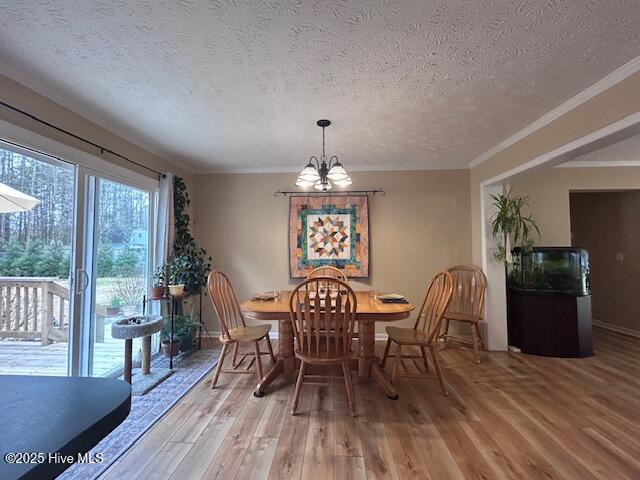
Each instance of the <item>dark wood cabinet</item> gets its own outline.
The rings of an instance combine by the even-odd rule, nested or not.
[[[584,357],[592,355],[592,332],[591,295],[579,296],[560,293],[536,292],[508,288],[508,328],[509,344],[519,348],[525,353],[547,356],[564,357]]]

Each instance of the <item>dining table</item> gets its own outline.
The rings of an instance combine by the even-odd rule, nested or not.
[[[377,322],[393,322],[408,318],[415,307],[411,302],[401,303],[384,303],[381,299],[367,291],[356,291],[357,306],[356,313],[358,347],[357,356],[352,363],[352,368],[357,369],[360,379],[372,379],[380,385],[389,398],[397,399],[398,395],[389,377],[381,367],[375,353],[375,326]],[[278,355],[275,363],[258,384],[254,393],[258,397],[263,396],[268,385],[280,376],[290,377],[294,375],[296,367],[296,361],[294,353],[294,337],[289,308],[290,291],[285,290],[278,292],[276,298],[270,300],[250,299],[241,304],[242,313],[246,319],[258,321],[278,321]]]

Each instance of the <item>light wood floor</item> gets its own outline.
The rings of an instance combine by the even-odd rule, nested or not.
[[[287,478],[322,479],[395,478],[470,479],[640,479],[640,340],[598,330],[594,333],[596,356],[585,359],[557,359],[499,352],[484,354],[481,366],[474,365],[470,351],[451,347],[442,354],[450,396],[442,396],[435,380],[399,381],[400,400],[389,401],[378,387],[368,384],[356,384],[359,417],[349,418],[343,385],[304,386],[298,417],[289,415],[293,386],[281,384],[265,398],[253,398],[254,379],[239,375],[223,375],[219,388],[211,390],[205,381],[200,383],[103,475],[102,479],[234,479]]]

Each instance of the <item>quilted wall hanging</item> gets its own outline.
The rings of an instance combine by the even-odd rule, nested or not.
[[[369,277],[369,241],[368,196],[291,196],[290,201],[289,238],[290,278],[305,278],[312,269],[322,266],[333,266],[344,271],[347,276],[353,278]]]

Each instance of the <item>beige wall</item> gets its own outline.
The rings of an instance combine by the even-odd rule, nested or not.
[[[469,262],[471,258],[469,199],[469,174],[468,170],[446,171],[439,170],[414,172],[353,172],[354,187],[361,189],[380,187],[385,189],[386,197],[370,196],[370,279],[352,281],[356,289],[369,289],[372,284],[380,290],[403,293],[415,302],[420,301],[430,278],[438,271],[452,264]],[[255,292],[270,289],[289,289],[298,282],[289,279],[288,262],[288,198],[275,198],[273,192],[279,188],[289,188],[295,182],[295,174],[221,174],[196,176],[195,230],[197,239],[212,255],[214,266],[229,274],[240,299],[245,299]],[[204,319],[213,330],[218,330],[208,303]],[[378,332],[384,332],[384,325],[378,325]]]
[[[640,111],[640,72],[632,75],[597,95],[526,137],[494,155],[486,161],[471,169],[471,204],[473,247],[473,257],[476,262],[480,262],[482,257],[481,200],[480,183],[524,165],[542,155]]]
[[[640,188],[640,167],[571,168],[547,168],[538,169],[509,179],[514,194],[530,197],[530,211],[540,226],[541,234],[539,245],[554,246],[564,246],[571,245],[571,231],[569,191],[590,190],[611,190]]]
[[[104,128],[99,126],[83,117],[5,76],[0,75],[0,100],[21,109],[50,123],[112,150],[137,162],[159,171],[169,171],[180,174],[190,185],[193,179],[189,172],[132,143],[125,140]],[[154,173],[108,154],[101,155],[99,150],[62,133],[58,132],[27,117],[0,106],[0,119],[29,130],[64,144],[139,173],[149,177],[158,178]]]
[[[592,297],[592,310],[594,319],[618,327],[635,331],[640,334],[640,298],[638,294],[640,290],[640,224],[637,219],[640,208],[640,190],[611,193],[575,193],[571,195],[571,214],[572,232],[574,245],[581,246],[587,249],[590,255]]]
[[[485,245],[485,226],[482,221],[488,221],[483,211],[490,202],[487,191],[483,191],[483,185],[489,185],[503,175],[507,176],[516,169],[526,169],[532,164],[541,161],[544,155],[600,130],[614,123],[628,121],[630,116],[640,111],[640,72],[636,72],[581,104],[544,126],[495,154],[482,163],[473,167],[470,174],[471,192],[470,197],[471,205],[472,257],[475,263],[483,264],[483,249],[489,250],[492,245]],[[506,330],[506,295],[504,291],[504,270],[491,259],[488,253],[486,266],[488,281],[488,293],[486,310],[487,338],[490,348],[505,349],[507,341]]]

